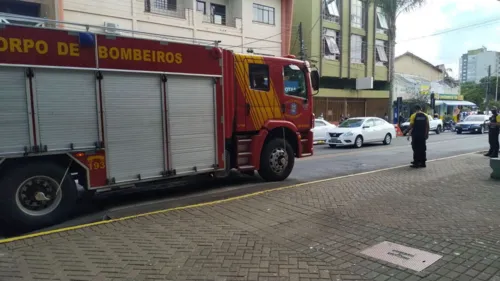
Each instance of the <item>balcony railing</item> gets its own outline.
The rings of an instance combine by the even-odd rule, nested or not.
[[[201,20],[205,23],[208,23],[216,25],[220,25],[237,28],[236,22],[236,18],[231,18],[224,15],[203,15],[203,20]],[[202,16],[202,13],[198,13],[198,15]]]
[[[325,13],[324,15],[323,13],[323,20],[330,22],[338,23],[340,22],[340,18],[339,17],[330,15]]]
[[[186,18],[186,10],[183,4],[181,3],[173,4],[169,4],[168,1],[161,1],[159,2],[150,0],[146,0],[145,3],[145,11],[147,12],[159,14],[168,16],[173,17],[184,19]]]

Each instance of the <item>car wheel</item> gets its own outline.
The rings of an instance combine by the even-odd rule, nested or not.
[[[481,125],[480,129],[479,134],[483,134],[484,133],[484,129]]]
[[[440,134],[442,130],[441,131],[441,126],[438,126],[435,132],[437,133],[435,134]]]
[[[392,137],[390,133],[386,134],[386,135],[383,142],[384,145],[388,145],[391,144],[392,140]]]
[[[335,148],[337,146],[333,144],[329,144],[330,149],[331,148]]]
[[[362,136],[357,136],[355,140],[355,142],[354,146],[357,148],[361,148],[363,144],[363,140]]]
[[[462,131],[458,130],[455,132],[458,134],[462,134]]]

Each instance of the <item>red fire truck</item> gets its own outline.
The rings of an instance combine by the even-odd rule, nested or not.
[[[144,183],[202,174],[224,177],[232,168],[245,173],[257,171],[266,181],[282,181],[292,172],[295,158],[311,156],[313,152],[311,128],[314,124],[312,92],[318,89],[319,75],[307,62],[288,57],[272,57],[234,53],[215,44],[190,44],[164,40],[125,36],[95,32],[76,31],[61,25],[55,28],[0,24],[0,37],[0,218],[7,227],[38,228],[64,221],[74,208],[78,196],[77,183],[90,193],[136,187]]]

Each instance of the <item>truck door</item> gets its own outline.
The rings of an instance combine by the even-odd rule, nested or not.
[[[281,110],[283,114],[284,119],[295,124],[299,130],[310,129],[311,119],[312,118],[310,101],[308,99],[308,91],[310,90],[306,85],[307,73],[297,65],[288,63],[285,64],[281,64],[279,68],[275,66],[275,76],[277,82],[275,86],[279,97]]]
[[[256,131],[260,130],[267,120],[278,119],[282,119],[280,103],[275,86],[276,82],[271,79],[273,67],[266,62],[263,57],[251,55],[241,55],[239,54],[235,56],[235,72],[237,83],[236,89],[238,109],[237,118],[237,131]]]

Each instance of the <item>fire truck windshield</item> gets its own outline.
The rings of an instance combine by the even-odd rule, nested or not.
[[[299,67],[295,65],[284,66],[284,82],[285,94],[299,97],[303,98],[307,98],[307,89],[305,81],[305,75],[303,71]]]

